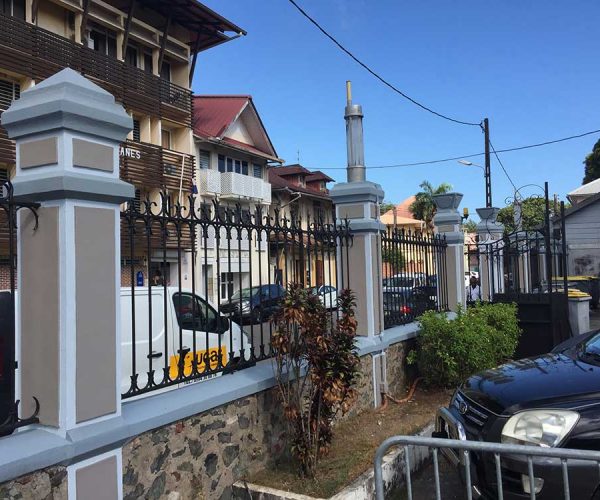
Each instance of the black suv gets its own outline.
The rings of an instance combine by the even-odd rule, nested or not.
[[[282,301],[285,294],[285,290],[281,285],[263,285],[242,289],[232,294],[228,301],[221,304],[219,308],[221,315],[230,317],[235,321],[239,319],[243,322],[260,323],[271,318],[274,313],[280,310]]]
[[[456,439],[590,450],[600,450],[600,331],[595,331],[569,340],[557,346],[551,353],[508,363],[472,376],[457,389],[448,408],[439,408],[436,420],[436,436]],[[597,463],[586,461],[569,461],[569,482],[571,498],[581,500],[600,500],[600,487]],[[502,459],[503,490],[505,499],[519,499],[530,498],[527,458],[514,455]],[[563,490],[561,462],[558,458],[534,459],[536,498],[540,500],[560,497]],[[495,498],[497,489],[494,456],[488,453],[482,454],[472,453],[472,477],[476,490],[485,498]],[[446,448],[443,453],[458,467],[458,455]]]

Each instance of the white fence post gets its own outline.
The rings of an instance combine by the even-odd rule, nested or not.
[[[459,193],[448,193],[433,196],[436,207],[436,213],[433,220],[436,232],[444,237],[447,244],[445,269],[447,273],[448,301],[448,306],[451,311],[456,311],[459,306],[466,307],[466,291],[464,279],[465,272],[464,243],[464,233],[461,228],[462,218],[458,210],[463,195]]]
[[[40,202],[38,226],[35,230],[35,218],[27,211],[19,211],[18,232],[18,300],[17,321],[21,349],[18,354],[23,412],[27,416],[33,396],[40,400],[39,423],[67,438],[82,427],[119,417],[121,411],[119,295],[120,281],[120,227],[119,204],[134,196],[134,187],[119,180],[119,146],[132,127],[132,119],[110,94],[72,70],[65,69],[23,93],[2,116],[2,124],[16,141],[17,163],[13,182],[15,198]],[[119,448],[68,466],[69,499],[97,498],[99,489],[104,492],[103,498],[121,498],[121,452]]]

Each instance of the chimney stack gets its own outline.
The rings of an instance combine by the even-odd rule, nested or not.
[[[366,180],[364,161],[363,127],[362,123],[363,115],[361,106],[356,104],[352,104],[351,81],[346,82],[347,103],[345,110],[346,129],[347,141],[347,180],[349,183],[354,182],[361,182]]]

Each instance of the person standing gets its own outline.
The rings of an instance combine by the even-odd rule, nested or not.
[[[481,294],[481,290],[477,276],[471,276],[469,283],[466,290],[467,305],[472,305],[476,302],[480,302],[482,299]]]

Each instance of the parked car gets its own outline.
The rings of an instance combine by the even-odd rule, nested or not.
[[[417,286],[423,285],[425,281],[424,276],[404,273],[400,273],[392,277],[383,280],[383,292],[386,293],[403,294],[408,295],[411,291],[411,290]]]
[[[437,309],[437,288],[434,286],[418,286],[411,291],[408,297],[407,301],[415,317],[419,316],[428,310]]]
[[[309,288],[309,293],[316,295],[320,300],[326,309],[333,309],[337,308],[337,296],[338,298],[337,290],[335,287],[328,285],[322,285]]]
[[[241,319],[242,322],[247,322],[255,324],[265,321],[271,318],[273,314],[280,310],[285,293],[285,289],[279,285],[272,284],[270,285],[263,285],[242,289],[234,293],[229,300],[221,304],[219,309],[222,315],[233,318],[234,320]]]
[[[600,330],[568,340],[554,348],[552,352],[541,356],[510,362],[499,367],[476,374],[464,382],[454,393],[449,407],[438,409],[436,420],[436,436],[457,439],[592,450],[600,450]],[[599,500],[600,488],[597,463],[582,461],[569,461],[569,482],[571,499]],[[514,455],[502,459],[502,469],[504,498],[508,500],[530,498],[527,458]],[[538,500],[557,498],[557,492],[563,492],[561,461],[556,458],[534,459],[534,489]],[[494,455],[473,453],[471,473],[474,486],[484,498],[495,498],[497,489]],[[452,450],[444,449],[444,456],[462,472],[458,457]]]

